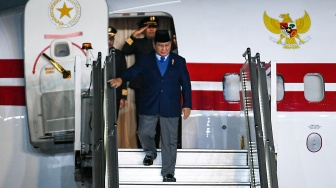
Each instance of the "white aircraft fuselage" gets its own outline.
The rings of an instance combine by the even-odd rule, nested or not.
[[[336,85],[335,72],[336,64],[334,52],[336,41],[334,37],[336,26],[334,27],[336,2],[329,0],[317,3],[302,0],[290,1],[245,1],[241,0],[229,1],[182,0],[172,1],[162,0],[158,1],[102,0],[91,2],[80,0],[29,0],[26,7],[0,12],[0,122],[1,154],[0,187],[80,187],[81,182],[76,182],[73,176],[74,166],[74,152],[48,153],[40,152],[36,147],[50,147],[54,142],[43,142],[39,139],[47,133],[57,131],[54,127],[65,122],[74,121],[66,118],[61,119],[51,112],[48,118],[41,115],[53,107],[51,98],[56,100],[57,93],[75,89],[74,58],[80,58],[82,77],[79,88],[84,89],[90,85],[90,68],[86,66],[86,51],[81,49],[83,43],[90,42],[93,46],[91,60],[96,58],[100,51],[104,60],[108,50],[106,27],[112,23],[120,26],[115,45],[120,49],[134,28],[125,28],[125,23],[121,20],[135,20],[141,17],[154,15],[169,18],[173,21],[178,43],[178,53],[186,59],[192,85],[193,104],[191,115],[188,119],[182,121],[182,148],[195,149],[238,149],[241,145],[240,139],[246,134],[243,124],[244,118],[241,114],[239,99],[236,95],[240,89],[236,78],[245,59],[241,56],[247,48],[251,48],[253,54],[260,53],[261,60],[270,65],[270,74],[275,76],[270,81],[269,90],[272,118],[272,125],[277,155],[277,174],[280,188],[312,187],[329,187],[336,184],[335,176],[334,149],[336,145],[335,127],[336,111]],[[44,57],[43,52],[57,61],[63,68],[72,72],[71,79],[64,79],[58,70]],[[69,54],[64,56],[56,54],[58,44],[70,47]],[[232,84],[223,81],[224,77],[226,81],[233,79]],[[64,21],[67,25],[60,24],[60,20]],[[277,74],[281,79],[275,80]]]

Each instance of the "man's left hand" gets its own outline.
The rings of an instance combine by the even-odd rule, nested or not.
[[[119,108],[122,108],[125,104],[125,99],[121,99],[120,101],[120,105]]]
[[[191,112],[191,109],[189,108],[182,108],[183,120],[184,118],[184,120],[188,118]]]

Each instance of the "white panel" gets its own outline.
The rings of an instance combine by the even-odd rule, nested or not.
[[[278,153],[277,157],[278,165],[278,173],[279,187],[291,188],[302,187],[308,188],[325,187],[329,187],[336,184],[336,176],[335,171],[336,167],[334,151],[336,140],[335,134],[336,130],[335,122],[336,118],[336,112],[320,112],[316,113],[312,112],[277,112],[278,119],[277,124],[279,125],[278,132]],[[307,137],[314,132],[320,134],[323,141],[321,150],[314,153],[309,151],[306,144],[307,142]]]
[[[285,83],[285,90],[288,91],[304,91],[304,83]],[[336,83],[325,83],[325,89],[326,93],[328,91],[336,91]]]
[[[285,91],[304,91],[304,84],[302,83],[285,83],[284,86]]]
[[[246,139],[246,129],[244,125],[244,116],[241,116],[240,112],[234,111],[235,112],[225,111],[227,112],[219,111],[210,111],[192,110],[190,115],[187,120],[182,120],[182,148],[185,149],[240,149],[241,145],[241,138],[243,135]]]
[[[213,82],[197,81],[191,81],[192,89],[192,90],[196,90],[213,91],[223,91],[223,86],[222,82]]]
[[[27,121],[26,107],[4,106],[0,106],[0,136],[1,140],[0,145],[2,152],[0,152],[0,160],[2,161],[0,173],[0,187],[32,187],[36,188],[41,187],[51,187],[55,188],[68,187],[77,187],[81,184],[74,181],[74,159],[73,152],[58,154],[42,154],[30,144]]]
[[[22,86],[26,85],[24,83],[24,79],[22,78],[0,78],[0,86]]]

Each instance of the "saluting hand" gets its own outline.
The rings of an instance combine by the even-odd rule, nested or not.
[[[191,112],[191,109],[189,108],[182,108],[183,120],[184,118],[184,120],[188,118]]]
[[[139,34],[140,36],[141,32],[142,34],[144,30],[148,28],[148,24],[147,26],[141,28],[137,30],[133,33],[133,37],[137,38]]]
[[[118,88],[122,83],[122,79],[120,78],[116,78],[108,80],[109,83],[111,87],[113,87]]]

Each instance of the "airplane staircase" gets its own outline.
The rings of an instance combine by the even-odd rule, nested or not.
[[[250,180],[250,168],[248,165],[248,152],[245,150],[211,150],[189,149],[180,149],[178,150],[175,176],[178,182],[162,182],[161,169],[161,155],[159,150],[158,155],[152,166],[145,166],[141,163],[145,155],[141,149],[119,149],[119,187],[124,188],[172,187],[176,188],[181,187],[200,187],[204,188],[209,187],[219,187],[232,188],[251,187]]]

